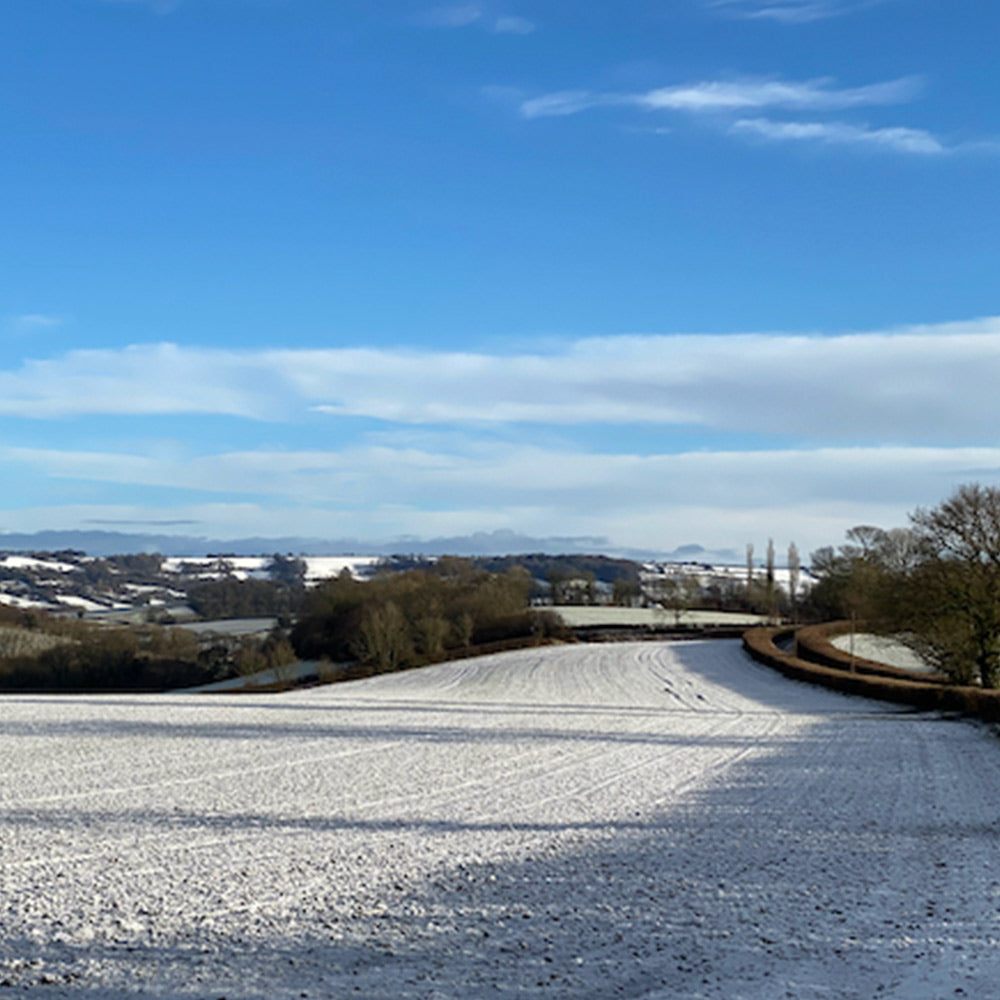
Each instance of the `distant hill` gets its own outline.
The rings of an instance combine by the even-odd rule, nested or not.
[[[33,533],[0,533],[0,552],[50,552],[71,549],[95,556],[156,552],[168,556],[204,556],[221,553],[246,556],[278,552],[317,555],[416,555],[504,556],[525,553],[600,555],[641,561],[653,559],[723,563],[739,563],[741,559],[734,550],[709,550],[699,545],[685,545],[671,551],[627,549],[610,544],[606,538],[590,536],[537,538],[508,530],[475,533],[471,535],[421,539],[406,537],[376,543],[350,539],[322,539],[293,536],[263,537],[224,540],[188,535],[124,532],[104,530],[46,530]]]

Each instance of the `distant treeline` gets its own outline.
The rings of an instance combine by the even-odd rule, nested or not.
[[[292,643],[297,653],[304,658],[328,658],[335,661],[358,661],[376,671],[389,671],[436,661],[472,647],[514,640],[539,640],[566,632],[561,620],[550,612],[533,611],[527,607],[533,579],[526,569],[515,567],[504,573],[489,573],[466,560],[448,556],[435,562],[431,568],[384,574],[364,583],[343,576],[322,584],[306,593],[302,616],[292,631]]]
[[[301,607],[305,588],[300,585],[291,585],[268,580],[224,578],[191,585],[187,593],[188,605],[200,616],[206,619],[291,616],[297,614]]]
[[[265,617],[290,618],[300,612],[305,589],[306,563],[301,558],[283,556],[275,553],[268,567],[269,579],[238,579],[232,576],[192,584],[187,591],[187,600],[190,607],[203,618],[210,619]]]
[[[523,567],[534,579],[546,581],[553,577],[586,577],[591,576],[594,580],[609,584],[621,580],[635,583],[639,581],[640,565],[632,560],[596,555],[551,555],[543,553],[501,556],[477,556],[463,560],[472,568],[485,570],[492,573],[503,573],[515,567]],[[396,555],[386,562],[394,569],[432,569],[435,563],[425,557]]]
[[[191,633],[156,626],[110,627],[50,616],[40,612],[0,608],[0,690],[160,690],[202,683],[214,678],[214,669],[201,659],[197,640]]]

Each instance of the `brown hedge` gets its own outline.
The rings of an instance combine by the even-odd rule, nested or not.
[[[795,634],[795,630],[757,627],[746,631],[743,636],[743,647],[754,660],[777,670],[787,677],[816,684],[845,693],[909,705],[920,710],[953,712],[991,722],[1000,721],[1000,691],[947,685],[936,683],[850,672],[813,663],[778,648],[774,643],[786,640]]]

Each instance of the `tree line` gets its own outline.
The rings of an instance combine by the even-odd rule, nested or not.
[[[913,511],[908,527],[885,530],[872,525],[859,525],[847,531],[847,541],[837,548],[825,547],[812,554],[812,570],[821,578],[809,597],[815,609],[825,617],[852,617],[874,631],[893,635],[913,648],[927,663],[959,683],[979,682],[984,688],[1000,687],[1000,488],[967,483],[935,507]]]
[[[216,679],[218,665],[205,657],[193,633],[153,625],[131,626],[103,626],[35,611],[19,611],[3,608],[0,621],[4,641],[0,643],[0,690],[159,690],[200,684]]]
[[[335,661],[357,661],[375,671],[389,671],[436,661],[468,648],[513,640],[542,639],[565,631],[557,615],[528,608],[533,583],[529,572],[516,566],[503,573],[489,573],[458,557],[444,557],[429,568],[382,574],[366,582],[358,582],[345,573],[306,592],[301,615],[290,636],[296,652],[304,658],[325,658]]]
[[[16,691],[157,691],[196,686],[242,674],[283,667],[297,657],[280,628],[265,636],[217,637],[202,641],[191,631],[152,624],[117,626],[82,621],[74,617],[54,616],[38,610],[19,610],[0,605],[0,690]]]

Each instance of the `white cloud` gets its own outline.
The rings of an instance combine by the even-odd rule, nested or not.
[[[769,20],[785,24],[795,24],[808,23],[850,13],[885,2],[885,0],[710,0],[709,6],[748,19]]]
[[[767,117],[738,117],[752,111],[827,112],[900,104],[912,100],[923,86],[919,77],[909,76],[856,87],[839,87],[832,77],[795,81],[759,77],[703,81],[654,89],[640,93],[563,90],[519,100],[520,115],[529,119],[570,116],[601,107],[631,107],[649,111],[701,116],[732,134],[753,134],[774,142],[809,141],[824,145],[877,148],[915,155],[936,155],[952,152],[1000,152],[1000,142],[968,141],[949,145],[928,130],[903,126],[874,127],[850,122],[783,120]]]
[[[897,104],[912,99],[920,89],[920,78],[910,76],[854,88],[837,88],[832,78],[827,77],[801,81],[788,81],[764,78],[745,78],[729,80],[710,80],[654,89],[640,93],[596,93],[588,91],[564,91],[547,94],[524,101],[521,106],[522,115],[529,118],[574,114],[599,106],[636,106],[650,111],[665,110],[699,114],[735,112],[767,108],[802,110],[837,110],[865,106]]]
[[[111,4],[147,7],[157,14],[165,14],[170,13],[177,9],[181,4],[181,0],[102,0],[103,3]]]
[[[8,317],[5,324],[8,329],[18,334],[25,334],[36,333],[63,325],[65,321],[62,317],[47,314],[35,313],[29,313]]]
[[[511,34],[526,35],[534,32],[536,25],[526,18],[508,14],[493,14],[486,6],[475,3],[441,6],[427,10],[417,18],[418,23],[428,27],[447,28],[465,28],[476,25],[497,34]]]
[[[119,485],[129,493],[138,485],[242,496],[240,503],[180,503],[170,507],[116,506],[87,511],[86,520],[198,521],[200,530],[226,537],[242,534],[346,534],[370,540],[412,535],[423,536],[509,527],[537,535],[608,535],[617,545],[667,549],[691,540],[740,549],[746,541],[771,535],[797,541],[804,550],[841,541],[845,529],[855,523],[902,524],[915,505],[936,503],[959,483],[973,478],[1000,483],[1000,448],[837,448],[643,455],[596,453],[529,446],[479,445],[460,452],[364,447],[335,452],[237,452],[187,458],[22,449],[0,449],[0,461],[13,470],[28,467],[49,476]],[[0,520],[6,530],[62,526],[62,516],[5,511]]]
[[[274,421],[305,418],[310,410],[331,416],[375,418],[389,425],[636,424],[790,436],[798,440],[833,442],[962,444],[992,440],[1000,420],[1000,317],[962,323],[830,336],[773,334],[626,336],[580,339],[548,353],[499,354],[361,349],[239,351],[144,344],[120,350],[76,351],[0,373],[0,415],[52,418],[92,414],[215,414]]]
[[[602,105],[626,103],[618,98],[611,96],[596,95],[589,91],[571,90],[552,93],[524,100],[520,106],[521,114],[527,118],[536,118],[572,115]]]
[[[738,111],[753,108],[767,108],[838,110],[853,107],[901,103],[911,99],[919,91],[920,83],[914,76],[853,88],[836,88],[831,78],[821,78],[804,81],[749,79],[729,81],[705,81],[694,84],[656,89],[632,98],[632,102],[652,110],[663,109],[697,112]]]
[[[200,530],[224,538],[244,534],[310,534],[374,539],[451,534],[507,527],[542,537],[562,535],[608,536],[615,545],[668,549],[686,542],[734,547],[782,533],[805,549],[838,542],[851,523],[900,524],[917,504],[933,504],[965,480],[1000,482],[1000,449],[992,444],[1000,417],[1000,318],[963,323],[824,337],[783,334],[636,336],[581,339],[549,353],[515,355],[357,350],[235,352],[160,346],[74,353],[0,374],[0,410],[16,414],[30,402],[37,417],[89,413],[213,413],[295,420],[317,405],[339,415],[379,417],[387,430],[338,448],[221,450],[199,445],[83,448],[0,446],[0,468],[8,485],[0,528],[62,527],[73,511],[17,504],[17,483],[76,483],[112,502],[88,509],[87,518],[198,521]],[[792,444],[649,454],[575,446],[556,428],[589,422],[690,425]],[[484,424],[535,420],[530,434],[480,435]],[[137,488],[180,498],[171,505],[115,503],[113,498],[132,498]]]
[[[262,358],[223,350],[181,348],[168,344],[133,346],[118,350],[77,350],[48,360],[26,360],[19,370],[0,373],[0,414],[42,418],[95,414],[156,414],[211,413],[266,419],[280,415],[287,394],[260,374]],[[205,398],[204,391],[210,391],[213,398]]]
[[[495,33],[506,34],[519,34],[524,35],[533,33],[536,27],[533,22],[525,18],[517,16],[499,16],[494,21],[492,25],[492,29]]]
[[[737,120],[729,129],[736,133],[752,134],[772,141],[815,142],[828,145],[869,146],[902,153],[922,155],[938,155],[954,151],[961,147],[949,147],[928,131],[902,127],[869,128],[842,122],[806,122],[778,121],[757,118]]]
[[[432,27],[455,28],[467,27],[481,20],[485,13],[483,8],[477,4],[461,4],[463,5],[440,6],[429,9],[420,16],[421,23]]]

